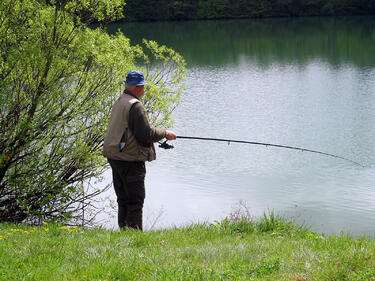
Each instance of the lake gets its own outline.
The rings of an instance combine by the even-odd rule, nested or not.
[[[176,147],[171,150],[157,149],[158,160],[147,164],[145,215],[145,228],[160,228],[184,225],[197,222],[220,220],[236,210],[240,201],[245,202],[250,213],[257,217],[272,210],[299,223],[311,226],[312,230],[327,234],[344,232],[356,235],[375,235],[375,17],[345,17],[340,18],[313,18],[137,23],[112,24],[109,28],[110,32],[120,29],[135,43],[140,43],[142,38],[151,39],[175,49],[185,57],[188,66],[187,89],[173,115],[175,122],[173,130],[179,135],[231,139],[272,143],[306,148],[339,155],[361,163],[365,168],[343,160],[312,153],[253,145],[180,139],[170,143]],[[109,219],[102,214],[105,226],[117,228],[116,217]],[[111,172],[107,171],[103,185],[111,181]],[[113,190],[106,194],[115,199]]]

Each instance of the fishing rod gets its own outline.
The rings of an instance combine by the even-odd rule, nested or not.
[[[258,142],[239,140],[226,139],[212,138],[201,137],[187,136],[177,136],[177,139],[184,139],[201,140],[210,141],[227,142],[229,146],[230,142],[234,143],[238,143],[247,144],[258,145],[282,148],[295,150],[308,152],[315,153],[328,156],[335,158],[341,159],[353,163],[362,167],[366,167],[361,164],[357,162],[347,158],[329,153],[324,152],[320,151],[303,148],[283,145],[277,144]],[[167,140],[162,143],[160,143],[159,147],[166,149],[170,149],[174,148],[174,146],[167,143]]]

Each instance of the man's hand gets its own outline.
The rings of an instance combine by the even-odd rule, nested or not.
[[[166,134],[165,138],[168,140],[175,140],[177,137],[175,133],[171,131],[166,130]]]

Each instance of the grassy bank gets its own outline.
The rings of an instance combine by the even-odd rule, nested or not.
[[[8,224],[0,224],[0,280],[7,280],[375,280],[375,239],[355,238],[345,235],[325,237],[314,233],[278,218],[272,214],[255,221],[239,220],[232,222],[225,220],[211,224],[201,224],[167,230],[140,232],[132,230],[114,231],[95,229],[68,228],[63,226],[48,224],[39,227],[19,226]]]

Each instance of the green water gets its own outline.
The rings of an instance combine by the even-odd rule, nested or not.
[[[153,40],[173,48],[180,52],[186,59],[190,67],[205,66],[219,67],[230,64],[236,64],[245,56],[253,59],[262,66],[266,66],[275,62],[288,63],[303,65],[316,58],[322,59],[335,66],[345,63],[351,63],[361,68],[373,67],[375,63],[375,17],[353,17],[331,18],[321,18],[273,19],[251,20],[201,21],[173,22],[141,23],[113,24],[108,28],[111,33],[120,29],[137,44],[141,43],[142,38]]]
[[[251,213],[257,216],[270,209],[311,226],[313,230],[328,233],[338,233],[342,230],[349,233],[375,235],[375,17],[347,17],[343,18],[318,18],[139,23],[114,24],[107,28],[112,32],[121,29],[136,45],[143,38],[151,39],[175,49],[186,58],[189,72],[187,81],[188,87],[179,106],[174,112],[175,126],[173,130],[179,135],[237,139],[303,147],[339,155],[362,163],[365,168],[341,160],[310,153],[304,153],[281,149],[244,145],[180,140],[174,141],[175,149],[170,151],[158,150],[158,160],[148,164],[147,191],[145,206],[146,226],[163,208],[163,215],[160,220],[160,227],[185,224],[190,222],[219,219],[231,212],[235,204],[242,200],[246,202]],[[110,172],[105,177],[110,182]]]

